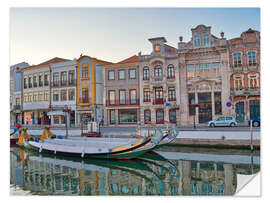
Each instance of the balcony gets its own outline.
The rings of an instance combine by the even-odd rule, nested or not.
[[[52,87],[56,87],[60,86],[60,85],[59,81],[53,81],[52,86]]]
[[[231,96],[251,96],[260,95],[260,88],[251,88],[235,89],[231,88],[230,92]]]
[[[28,86],[30,88],[32,88],[32,83],[29,83]]]
[[[163,99],[154,99],[153,101],[153,105],[161,105],[162,103],[162,106],[165,102],[165,100]]]
[[[21,105],[14,105],[13,108],[13,110],[21,110]]]
[[[247,67],[248,70],[251,71],[258,71],[259,69],[259,65],[256,63],[249,63]]]
[[[134,105],[139,105],[139,99],[134,100],[136,99],[132,100],[113,100],[115,101],[106,100],[106,106],[119,106]]]
[[[72,86],[76,85],[76,80],[74,78],[73,80],[69,80],[68,83],[68,85]]]
[[[45,80],[44,85],[44,86],[48,86],[49,84],[49,82]]]
[[[27,89],[27,84],[24,84],[24,89]]]
[[[37,87],[37,82],[34,82],[33,85],[33,87]]]
[[[39,87],[42,87],[43,86],[43,82],[41,81],[39,81]]]
[[[232,68],[232,71],[235,72],[242,72],[244,69],[242,64],[234,64]]]
[[[85,98],[81,97],[80,96],[79,101],[81,104],[86,104],[90,103],[90,99],[89,98]]]

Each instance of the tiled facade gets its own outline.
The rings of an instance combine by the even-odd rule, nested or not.
[[[250,29],[242,33],[240,37],[229,40],[229,51],[230,55],[229,59],[230,65],[230,94],[233,105],[233,112],[237,120],[241,121],[241,122],[260,117],[260,69],[261,65],[260,60],[260,32]]]
[[[104,106],[105,110],[104,115],[104,124],[108,126],[129,125],[135,125],[139,124],[140,119],[139,114],[139,75],[138,60],[138,56],[135,55],[125,60],[115,64],[108,65],[104,67],[104,77],[105,81],[104,92]]]

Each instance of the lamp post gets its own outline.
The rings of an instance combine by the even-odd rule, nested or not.
[[[65,105],[63,111],[64,113],[65,111],[65,122],[66,134],[66,138],[68,138],[68,134],[67,121],[67,114],[72,110],[69,109],[67,105]]]
[[[193,127],[195,130],[196,126],[196,107],[199,107],[199,104],[195,104],[195,100],[193,98],[191,101],[191,104],[189,104],[189,107],[194,107],[193,122]]]

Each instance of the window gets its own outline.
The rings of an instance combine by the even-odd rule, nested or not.
[[[202,78],[206,78],[210,77],[210,64],[198,64],[200,65],[196,65],[196,76]]]
[[[119,72],[118,70],[118,79],[120,80],[124,80],[125,78],[125,71],[124,70],[120,70]]]
[[[59,84],[59,73],[53,73],[53,86],[58,86]]]
[[[38,95],[39,94],[35,93],[33,95],[33,102],[39,101],[38,100]]]
[[[67,72],[61,72],[61,85],[66,85],[67,83]]]
[[[111,110],[113,109],[109,110],[109,112],[110,124],[115,124],[116,120],[115,122],[115,110]]]
[[[69,72],[69,85],[75,85],[74,72],[74,70],[70,71]]]
[[[32,94],[28,94],[28,102],[32,102]]]
[[[67,99],[67,90],[61,90],[61,101],[66,101]]]
[[[158,87],[160,88],[155,88],[155,99],[154,104],[163,104],[164,103],[163,98],[163,91],[162,87]]]
[[[111,80],[115,80],[115,72],[113,71],[109,71],[108,74],[108,79]]]
[[[234,88],[237,89],[243,89],[244,87],[244,75],[240,74],[236,75],[233,76],[234,81],[233,79],[234,84]]]
[[[37,76],[35,74],[33,77],[33,87],[37,87]]]
[[[109,93],[109,104],[115,104],[115,91],[114,90],[110,90]]]
[[[44,101],[48,101],[49,99],[49,92],[47,90],[44,95]]]
[[[144,67],[143,70],[143,80],[149,80],[149,68],[148,67]]]
[[[47,86],[49,85],[48,76],[47,72],[46,74],[45,72],[44,79],[44,85]]]
[[[222,113],[221,98],[221,92],[216,92],[214,93],[215,105],[215,115],[221,115]]]
[[[82,94],[81,103],[89,103],[88,90],[88,88],[82,88]]]
[[[161,48],[162,47],[158,44],[154,46],[154,51],[156,52],[160,52]]]
[[[154,70],[154,76],[160,78],[162,77],[162,67],[159,65],[155,67]]]
[[[23,100],[26,104],[28,101],[28,95],[26,94],[24,94],[24,100]]]
[[[173,87],[169,87],[168,90],[168,100],[171,101],[176,101],[175,92],[175,88]]]
[[[196,47],[200,47],[201,46],[200,39],[200,35],[196,34],[195,36],[194,34],[194,45],[195,49]]]
[[[125,90],[119,90],[119,94],[120,104],[125,104],[126,102],[126,95]]]
[[[169,112],[169,122],[174,123],[176,123],[176,109],[170,109]]]
[[[53,101],[59,101],[59,95],[58,91],[54,91],[53,94]]]
[[[220,117],[216,120],[219,121],[225,121],[225,117]]]
[[[136,124],[137,122],[137,110],[119,110],[119,124]]]
[[[60,122],[59,115],[55,115],[53,116],[54,124],[60,124]]]
[[[162,109],[158,109],[156,112],[156,123],[159,124],[163,124],[164,122],[164,111]]]
[[[257,64],[257,60],[256,53],[255,51],[249,51],[248,54],[248,64],[249,66],[256,65]]]
[[[204,34],[203,37],[203,45],[205,46],[209,46],[210,45],[210,41],[209,36],[208,34]]]
[[[219,63],[215,63],[212,65],[213,69],[213,76],[216,77],[220,77],[220,64]]]
[[[175,74],[174,67],[173,65],[169,65],[168,68],[167,78],[170,79],[174,79],[175,78]]]
[[[32,77],[30,75],[28,78],[28,87],[31,88],[32,88]]]
[[[84,79],[88,79],[88,73],[89,65],[87,63],[83,63],[82,65],[81,74],[81,78]]]
[[[259,78],[257,73],[253,74],[248,74],[248,87],[251,88],[259,88]]]
[[[69,89],[68,91],[68,95],[69,101],[71,101],[75,99],[75,89]]]
[[[38,99],[39,101],[43,101],[44,99],[44,93],[43,92],[39,92],[39,98]]]
[[[189,104],[195,104],[195,93],[189,93],[188,96]],[[195,107],[193,106],[189,106],[189,114],[190,116],[195,115]]]
[[[27,78],[24,78],[24,89],[28,88],[27,87]]]
[[[194,65],[187,65],[187,78],[190,79],[194,78],[195,76]]]
[[[151,111],[149,110],[145,110],[144,113],[144,121],[146,122],[147,121],[151,122]]]
[[[236,67],[243,65],[242,64],[242,54],[240,52],[237,52],[233,53],[233,66]]]
[[[136,79],[136,70],[134,69],[130,69],[129,72],[129,79]]]
[[[39,75],[39,87],[42,87],[43,86],[42,75],[43,74]]]
[[[149,88],[145,88],[144,90],[143,97],[143,101],[146,102],[150,102],[151,101],[150,96],[150,89]]]
[[[136,94],[136,90],[130,90],[130,104],[136,104],[136,99],[137,101]]]
[[[18,105],[20,105],[20,98],[16,98],[15,100],[15,104]]]

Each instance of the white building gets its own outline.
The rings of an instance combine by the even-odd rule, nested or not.
[[[52,111],[49,112],[48,115],[51,116],[51,125],[57,126],[65,125],[65,112],[63,112],[63,109],[67,108],[71,111],[68,113],[66,113],[68,126],[75,125],[76,117],[76,59],[70,61],[66,61],[52,64],[51,67],[51,103]]]

